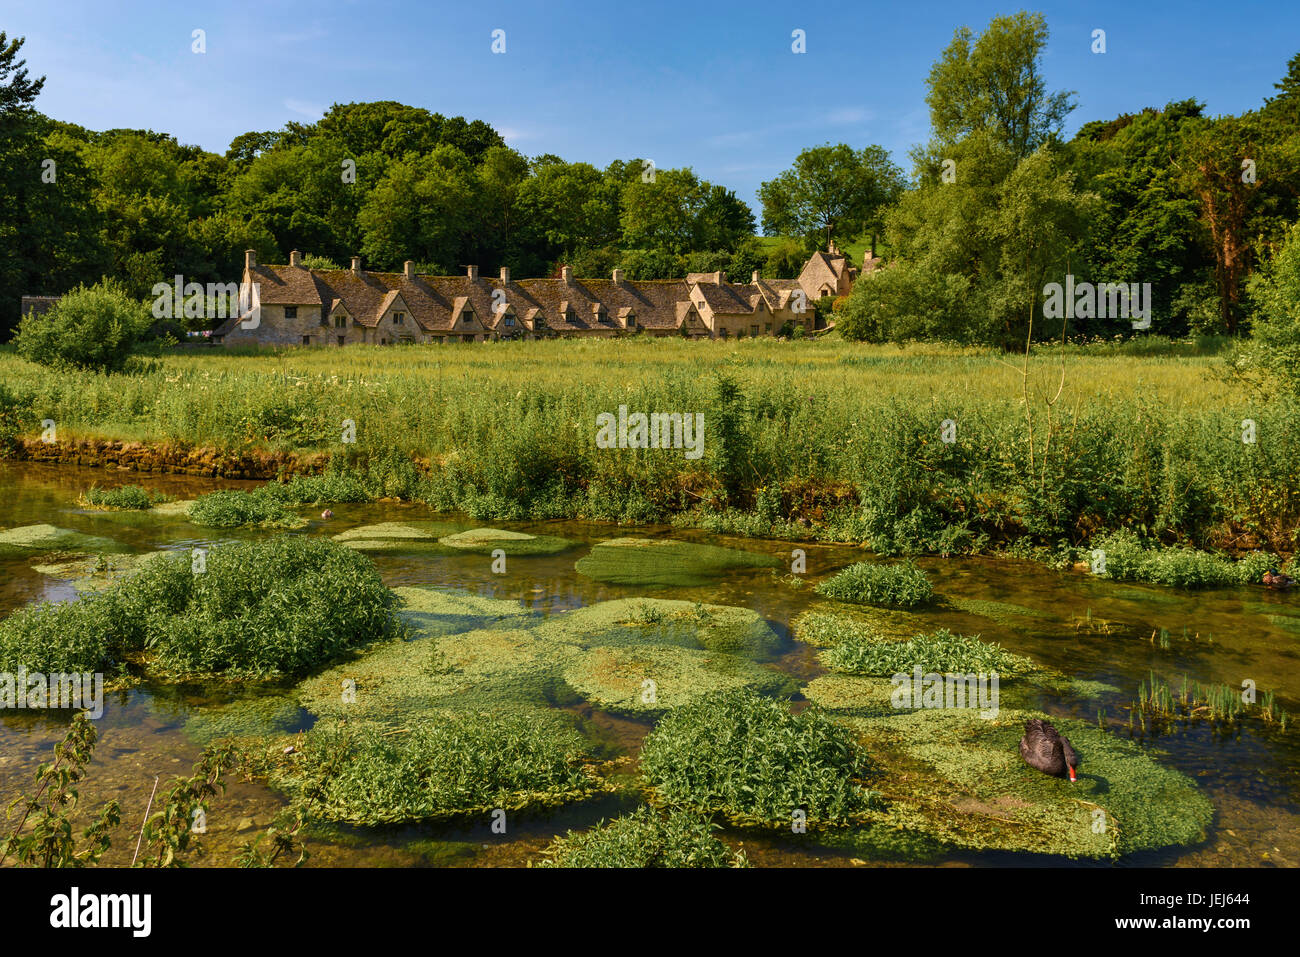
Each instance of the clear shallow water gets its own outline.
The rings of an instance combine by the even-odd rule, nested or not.
[[[1300,596],[1247,587],[1194,592],[1105,582],[1078,573],[1059,573],[1031,563],[984,559],[922,559],[940,597],[1002,602],[1032,608],[1043,616],[1005,625],[946,606],[919,616],[930,626],[981,635],[1077,679],[1105,682],[1121,690],[1098,698],[1042,695],[1035,704],[1046,712],[1096,722],[1100,711],[1115,733],[1128,734],[1126,706],[1152,670],[1176,684],[1181,678],[1239,686],[1248,677],[1262,690],[1276,690],[1280,707],[1300,716],[1300,635],[1272,624],[1258,605],[1278,614],[1300,615]],[[585,547],[553,557],[510,557],[507,575],[494,575],[488,556],[467,554],[448,557],[373,556],[387,584],[453,586],[522,603],[546,615],[608,599],[640,595],[751,607],[787,637],[791,620],[823,599],[775,582],[769,569],[737,570],[720,582],[693,588],[636,588],[601,584],[577,575],[573,565],[589,545],[609,538],[645,534],[739,547],[788,559],[795,546],[807,551],[807,578],[815,580],[862,557],[861,549],[719,536],[661,526],[634,528],[580,522],[490,523],[496,526],[571,538]],[[1168,753],[1162,760],[1196,778],[1217,808],[1210,839],[1198,847],[1129,856],[1123,865],[1300,866],[1300,728],[1283,733],[1245,721],[1226,734],[1203,724],[1178,727],[1146,742]],[[114,797],[122,804],[123,835],[138,830],[156,775],[162,789],[196,759],[201,748],[180,731],[187,714],[227,699],[228,689],[158,687],[109,695],[92,772],[82,787],[82,805],[89,810]],[[94,469],[0,464],[0,528],[43,523],[113,538],[138,551],[189,547],[265,533],[206,534],[185,522],[79,509],[75,497],[92,484],[138,483],[177,497],[191,497],[214,488],[256,484],[172,476],[146,477]],[[309,839],[313,865],[519,865],[535,857],[554,835],[627,810],[626,798],[610,798],[549,816],[515,819],[507,836],[491,834],[488,823],[469,828],[339,829]],[[64,733],[66,714],[9,712],[0,717],[0,798],[5,804],[28,789],[34,772]],[[278,795],[255,783],[232,779],[209,813],[208,863],[229,864],[235,849],[263,828],[282,803]],[[75,594],[70,584],[33,571],[42,559],[0,559],[0,615],[37,599],[68,600]],[[857,866],[849,853],[728,834],[759,865]],[[649,725],[580,705],[570,708],[608,753],[626,756],[630,769]],[[334,505],[332,521],[313,520],[303,534],[334,535],[352,526],[433,516],[420,505]],[[803,681],[824,672],[812,647],[787,641],[777,666]],[[950,866],[1065,863],[1026,855],[953,853],[937,863]],[[135,843],[120,836],[105,863],[128,864]],[[1169,632],[1168,648],[1150,636],[1162,628]]]

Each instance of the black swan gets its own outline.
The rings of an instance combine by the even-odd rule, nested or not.
[[[1062,737],[1050,722],[1042,719],[1030,719],[1025,726],[1025,734],[1019,745],[1021,756],[1031,766],[1044,773],[1058,777],[1067,775],[1072,783],[1077,781],[1075,770],[1079,764],[1079,758],[1067,738]]]

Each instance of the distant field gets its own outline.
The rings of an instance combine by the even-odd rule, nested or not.
[[[837,341],[803,342],[748,340],[726,343],[636,339],[321,349],[235,354],[213,349],[165,356],[146,374],[111,377],[51,370],[22,361],[11,352],[0,353],[0,378],[12,389],[36,395],[39,417],[54,417],[66,433],[148,441],[172,439],[222,446],[261,440],[277,445],[315,445],[305,421],[295,426],[288,409],[365,417],[381,426],[398,446],[416,449],[438,441],[449,420],[483,402],[508,404],[518,395],[573,407],[607,408],[622,402],[707,408],[708,381],[715,370],[731,372],[748,395],[791,394],[807,397],[832,416],[822,427],[851,422],[855,411],[894,398],[909,403],[994,407],[1021,404],[1023,358],[984,350],[931,346],[875,346]],[[1098,347],[1068,354],[1062,406],[1105,407],[1139,397],[1183,410],[1245,407],[1210,371],[1222,362],[1211,356],[1129,357]],[[1031,379],[1054,392],[1062,360],[1047,349],[1030,360]]]

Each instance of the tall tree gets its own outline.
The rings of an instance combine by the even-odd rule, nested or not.
[[[1049,140],[1058,136],[1067,115],[1074,107],[1071,92],[1048,92],[1042,73],[1041,58],[1049,33],[1043,14],[1021,12],[1011,16],[996,16],[977,38],[968,27],[961,27],[929,73],[927,99],[936,143],[946,147],[974,132],[988,132],[1018,159],[1028,156]]]
[[[882,210],[897,200],[905,185],[902,170],[895,166],[884,148],[872,145],[857,151],[844,143],[823,145],[802,150],[792,167],[760,186],[759,195],[763,208],[763,228],[768,234],[804,236],[818,244],[829,243],[835,235],[849,239],[871,230],[873,254]]]

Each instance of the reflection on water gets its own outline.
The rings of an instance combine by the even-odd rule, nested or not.
[[[1097,697],[1042,695],[1035,704],[1048,713],[1107,723],[1115,734],[1129,734],[1127,706],[1149,675],[1241,686],[1244,679],[1277,692],[1278,704],[1292,714],[1300,713],[1300,633],[1283,627],[1300,614],[1300,597],[1250,587],[1191,592],[1104,582],[1079,573],[1059,573],[1030,563],[984,559],[922,559],[942,602],[921,616],[929,626],[979,634],[1077,679],[1110,684],[1120,690]],[[509,558],[508,575],[494,575],[487,555],[372,556],[388,585],[443,585],[520,602],[547,616],[603,600],[639,595],[751,607],[788,639],[790,621],[823,599],[777,581],[768,569],[738,569],[707,587],[634,588],[602,584],[577,575],[573,565],[589,545],[608,538],[642,534],[745,548],[787,559],[795,546],[807,551],[807,578],[814,580],[863,557],[858,548],[751,540],[662,527],[630,528],[579,522],[493,524],[573,539],[585,547],[556,556]],[[1300,864],[1300,753],[1295,730],[1283,734],[1251,722],[1223,732],[1203,723],[1169,729],[1146,744],[1168,753],[1164,760],[1196,779],[1216,806],[1216,828],[1203,846],[1130,856],[1124,865],[1293,866]],[[188,712],[219,700],[202,687],[119,692],[107,701],[93,768],[82,788],[83,809],[116,797],[122,805],[123,833],[139,827],[156,776],[163,788],[197,758],[200,748],[180,731]],[[546,816],[515,818],[508,835],[491,834],[488,820],[475,827],[418,826],[397,830],[330,828],[311,837],[312,865],[516,866],[534,858],[553,836],[622,812],[627,798],[613,797]],[[137,551],[208,545],[257,532],[206,534],[183,521],[79,509],[73,500],[92,483],[117,484],[100,470],[0,463],[0,528],[43,523],[116,539]],[[35,769],[63,733],[66,716],[26,712],[0,718],[0,798],[5,804],[28,787]],[[262,786],[234,778],[209,812],[208,863],[228,864],[238,846],[264,828],[283,801]],[[67,600],[75,596],[70,584],[33,571],[30,559],[0,558],[0,614],[37,599]],[[749,835],[727,834],[757,865],[862,866],[847,853]],[[606,753],[625,756],[630,769],[649,725],[576,704],[570,708]],[[333,520],[314,518],[301,534],[335,534],[352,526],[430,516],[420,505],[333,505]],[[124,478],[179,498],[247,483],[169,476],[142,478]],[[802,680],[824,673],[813,648],[788,640],[776,664]],[[954,854],[936,863],[951,865],[1066,863],[1006,854]],[[128,864],[133,842],[119,840],[104,862]]]

